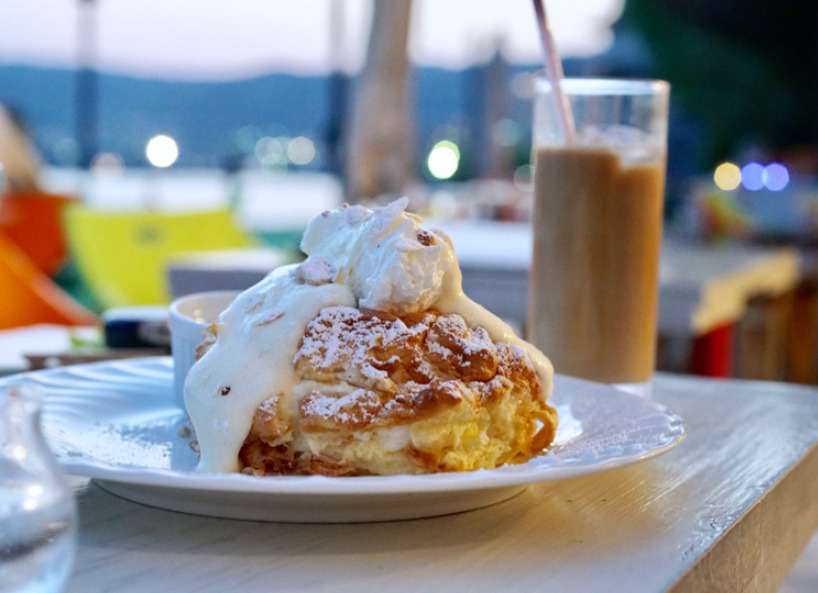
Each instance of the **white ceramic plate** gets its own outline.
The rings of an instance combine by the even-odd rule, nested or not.
[[[438,515],[479,508],[513,497],[530,484],[585,475],[634,464],[670,450],[684,438],[685,428],[682,419],[660,405],[598,384],[557,375],[552,400],[562,417],[555,443],[547,453],[525,464],[478,471],[416,476],[351,477],[256,477],[239,474],[200,474],[193,471],[198,457],[189,447],[190,436],[185,436],[186,414],[174,404],[172,362],[164,357],[87,364],[21,374],[0,380],[0,386],[12,382],[29,382],[42,386],[47,394],[43,412],[44,433],[59,462],[70,473],[91,478],[108,491],[139,503],[189,513],[240,519],[294,522],[357,522],[405,519]]]

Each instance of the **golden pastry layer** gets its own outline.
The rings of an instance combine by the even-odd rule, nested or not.
[[[377,474],[413,474],[493,468],[506,463],[524,462],[552,443],[557,427],[557,412],[547,404],[541,381],[523,347],[493,342],[483,327],[469,328],[461,316],[431,311],[400,316],[343,306],[325,307],[308,325],[293,363],[296,382],[291,393],[272,393],[255,411],[251,427],[239,454],[242,471],[259,475],[288,474],[358,475]]]

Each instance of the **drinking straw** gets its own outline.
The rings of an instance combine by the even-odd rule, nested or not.
[[[544,6],[543,0],[533,0],[542,45],[546,74],[551,86],[556,106],[560,129],[567,145],[573,144],[575,132],[573,117],[570,104],[562,89],[562,82],[564,75],[561,60],[559,56]]]

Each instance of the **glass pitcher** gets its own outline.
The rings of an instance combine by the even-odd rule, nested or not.
[[[41,391],[33,385],[0,388],[0,593],[58,592],[63,588],[72,568],[76,543],[77,519],[76,503],[73,492],[45,442],[40,426],[40,413],[43,399]]]

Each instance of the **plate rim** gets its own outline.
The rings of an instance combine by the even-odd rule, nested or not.
[[[117,466],[98,459],[82,457],[58,458],[58,462],[67,473],[77,476],[151,488],[204,491],[216,494],[335,496],[376,496],[400,494],[427,494],[506,488],[567,479],[608,471],[637,464],[666,453],[680,444],[687,437],[687,428],[683,419],[664,405],[609,386],[555,373],[555,381],[572,382],[606,389],[620,397],[639,401],[664,416],[670,429],[668,442],[637,454],[613,455],[595,464],[536,467],[536,459],[522,464],[491,469],[416,475],[336,477],[320,476],[251,476],[238,473],[205,473],[160,468]],[[66,375],[98,370],[131,373],[141,371],[163,375],[170,387],[172,383],[172,358],[167,355],[103,361],[24,372],[0,378],[0,387],[32,379],[36,382],[45,382]],[[175,408],[170,397],[168,410]]]

